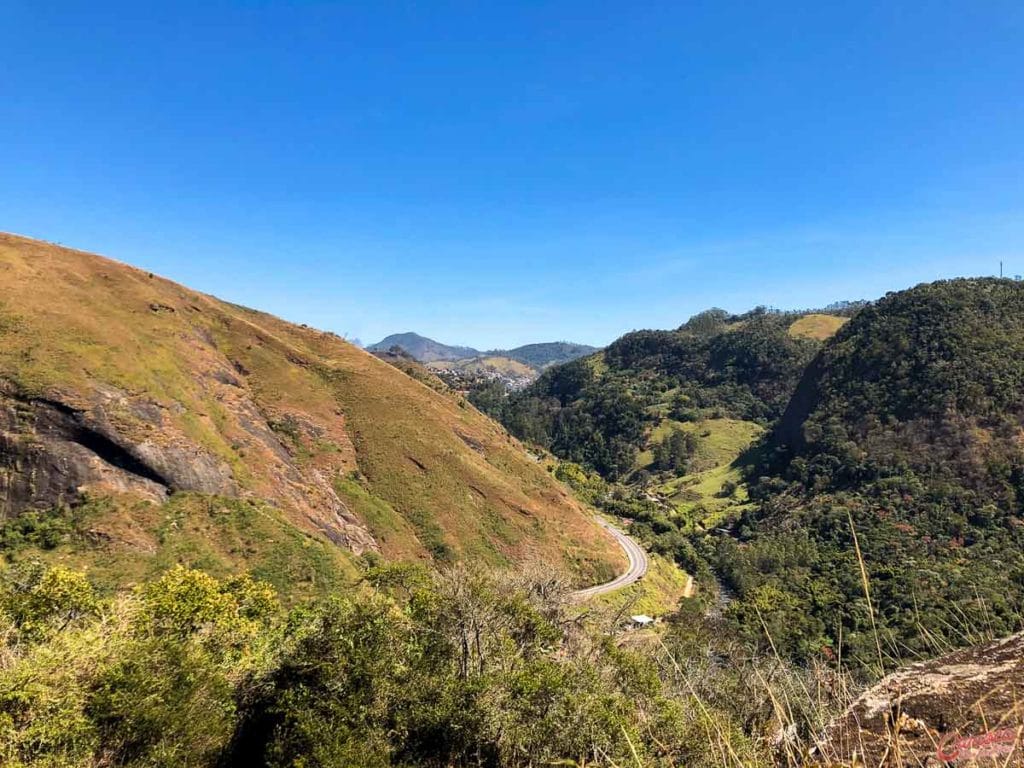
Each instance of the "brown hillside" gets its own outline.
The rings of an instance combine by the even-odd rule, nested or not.
[[[297,527],[357,552],[375,550],[395,559],[471,557],[497,563],[538,557],[588,582],[625,566],[621,554],[581,507],[497,425],[467,405],[435,391],[337,337],[224,302],[105,258],[11,235],[0,235],[0,518],[90,495],[127,494],[160,502],[179,490],[267,500]]]

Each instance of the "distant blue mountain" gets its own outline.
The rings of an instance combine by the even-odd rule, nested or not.
[[[554,364],[567,362],[597,351],[596,347],[562,341],[530,344],[507,350],[492,350],[484,352],[471,347],[447,345],[412,332],[390,335],[381,341],[366,347],[370,352],[382,352],[398,347],[420,362],[453,361],[484,356],[502,356],[521,362],[537,369],[541,369]]]

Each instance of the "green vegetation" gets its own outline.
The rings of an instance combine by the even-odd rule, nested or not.
[[[212,766],[231,735],[237,716],[234,695],[238,682],[267,668],[272,658],[276,604],[271,588],[246,578],[221,582],[201,572],[177,568],[139,592],[102,602],[82,575],[65,569],[30,565],[5,572],[0,589],[0,625],[4,626],[3,662],[0,666],[0,762],[11,767],[132,765],[141,766]]]
[[[616,615],[627,615],[644,614],[654,617],[661,617],[675,614],[679,609],[680,601],[691,596],[692,587],[691,578],[668,559],[658,555],[650,556],[649,570],[642,579],[626,588],[602,595],[598,599],[603,603],[616,611]]]
[[[334,488],[339,496],[367,525],[380,545],[394,557],[404,560],[414,560],[422,551],[422,545],[418,538],[413,523],[400,514],[386,501],[376,496],[366,487],[365,480],[357,473],[351,473],[348,477],[335,479]]]
[[[0,563],[38,562],[64,565],[86,572],[95,585],[107,594],[125,585],[144,583],[182,563],[224,578],[246,571],[273,586],[289,602],[328,594],[353,583],[357,575],[350,554],[320,537],[297,530],[275,508],[260,502],[182,492],[162,505],[112,497],[94,498],[73,507],[59,507],[48,511],[27,513],[0,524]]]
[[[842,652],[851,663],[877,668],[1020,629],[1024,584],[1024,451],[1020,440],[1024,400],[1024,284],[990,279],[940,282],[892,294],[857,315],[811,365],[771,440],[763,462],[752,471],[751,497],[758,503],[735,524],[736,537],[700,536],[694,542],[738,599],[729,607],[734,620],[750,637],[762,636],[761,621],[768,623],[778,647],[801,658]],[[874,611],[869,609],[856,550],[860,546]]]
[[[478,410],[494,419],[500,419],[504,410],[508,395],[508,389],[502,381],[493,379],[479,380],[470,387],[467,398]]]
[[[701,314],[677,331],[631,333],[593,359],[547,371],[535,387],[509,402],[503,415],[512,430],[583,466],[562,465],[556,473],[609,513],[632,520],[631,533],[697,577],[699,598],[719,611],[734,637],[808,663],[841,659],[868,673],[1019,629],[1024,598],[1024,285],[1010,280],[958,280],[920,286],[857,309],[849,322],[763,313],[733,318],[718,310]],[[609,415],[628,414],[633,418],[605,419],[603,396],[609,396]],[[813,339],[834,333],[822,347]],[[587,428],[570,429],[580,419]]]
[[[733,317],[721,310],[710,310],[694,317],[676,331],[638,331],[623,336],[593,358],[586,358],[547,370],[534,385],[511,397],[502,407],[489,398],[483,403],[487,412],[500,418],[519,438],[544,446],[563,459],[588,465],[610,479],[622,479],[638,466],[677,475],[686,474],[699,447],[690,435],[664,431],[666,421],[687,422],[726,418],[767,425],[781,414],[802,372],[819,346],[815,341],[791,336],[788,331],[794,317],[760,311]]]
[[[559,460],[535,462],[512,437],[416,363],[398,355],[395,369],[337,340],[92,257],[3,236],[5,298],[0,310],[0,417],[5,443],[0,468],[5,517],[0,524],[0,764],[26,768],[122,766],[312,766],[792,765],[829,713],[848,699],[846,670],[866,679],[900,663],[1020,629],[1024,599],[1024,284],[1003,280],[958,280],[925,285],[835,313],[703,312],[677,330],[631,332],[599,353],[550,368],[522,393],[476,388],[468,400]],[[591,521],[590,505],[620,522],[655,555],[647,578],[581,607],[569,598],[568,585],[608,579],[622,556]],[[625,634],[621,617],[631,611],[665,615],[656,627]],[[527,577],[507,566],[542,563],[543,575]]]
[[[456,568],[434,576],[411,566],[367,566],[361,590],[284,610],[267,584],[245,576],[220,580],[200,571],[177,567],[142,588],[102,598],[79,572],[27,563],[0,573],[0,760],[13,768],[124,766],[208,768],[225,765],[335,767],[597,765],[672,766],[768,765],[774,758],[762,735],[790,723],[800,735],[814,731],[834,707],[808,691],[837,687],[827,672],[805,673],[777,662],[741,655],[695,614],[662,628],[656,641],[617,645],[594,624],[575,620],[561,587],[551,580],[497,578],[474,569]]]
[[[672,505],[682,520],[686,521],[693,527],[708,528],[720,524],[728,517],[733,517],[749,508],[749,497],[743,479],[743,467],[739,459],[731,463],[685,476],[668,482],[657,489],[660,495]]]
[[[565,363],[596,352],[596,348],[586,345],[567,342],[533,343],[509,350],[499,351],[491,353],[509,358],[525,364],[535,369],[541,369],[554,365]]]

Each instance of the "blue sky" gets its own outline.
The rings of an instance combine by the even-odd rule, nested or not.
[[[879,295],[917,282],[962,274],[1024,273],[1024,5],[1019,2],[775,2],[249,3],[38,3],[7,0],[0,10],[0,228],[104,253],[223,297],[372,342],[391,332],[414,330],[450,343],[495,347],[556,338],[603,344],[631,328],[676,326],[702,308],[801,307]]]

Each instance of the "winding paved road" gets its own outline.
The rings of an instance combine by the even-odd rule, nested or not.
[[[620,529],[600,517],[595,517],[596,521],[613,536],[627,555],[629,566],[625,572],[611,581],[574,592],[574,596],[579,599],[585,599],[620,589],[635,583],[648,571],[648,556],[641,546]]]

